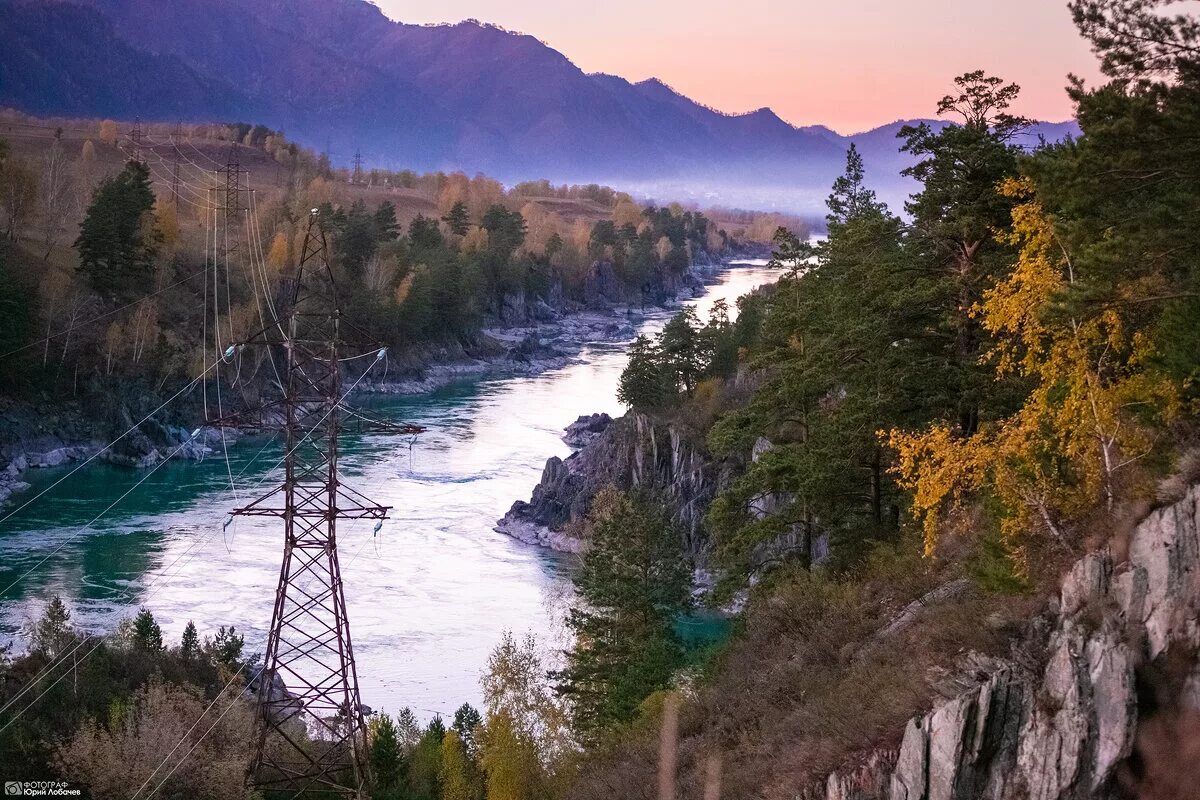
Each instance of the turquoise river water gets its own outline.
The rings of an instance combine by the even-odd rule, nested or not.
[[[465,381],[425,396],[355,398],[381,416],[419,423],[428,429],[415,441],[383,435],[348,436],[342,449],[341,472],[353,487],[395,511],[376,537],[369,520],[339,526],[339,545],[363,702],[390,713],[407,704],[421,716],[448,715],[465,700],[478,705],[480,671],[504,630],[537,635],[549,650],[566,642],[561,622],[570,593],[571,558],[517,542],[491,529],[515,499],[527,499],[548,457],[571,452],[559,436],[580,413],[625,411],[615,397],[627,345],[598,343],[585,347],[576,363],[532,377],[505,377]],[[261,650],[269,620],[281,549],[278,522],[241,517],[222,532],[229,510],[278,478],[270,472],[282,455],[277,443],[250,437],[229,450],[229,470],[223,457],[164,465],[95,524],[81,528],[145,475],[104,464],[89,465],[0,525],[0,588],[26,575],[0,597],[0,644],[12,639],[17,649],[51,593],[66,599],[81,630],[106,631],[144,605],[153,611],[168,640],[175,642],[189,619],[204,636],[229,623],[245,634],[249,651]],[[729,301],[777,277],[779,273],[756,262],[721,271],[694,304],[703,319],[716,299]],[[26,472],[33,487],[17,504],[48,486],[71,467]],[[642,330],[657,330],[669,315],[649,315]]]

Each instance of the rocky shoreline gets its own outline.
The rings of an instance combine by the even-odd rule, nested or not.
[[[714,461],[688,431],[672,423],[656,421],[643,414],[632,412],[614,420],[606,415],[581,416],[564,431],[564,441],[579,448],[565,459],[556,456],[549,458],[528,502],[517,500],[503,518],[497,521],[494,530],[519,540],[565,552],[582,552],[587,542],[578,535],[594,496],[605,486],[614,485],[623,489],[646,488],[663,498],[673,518],[683,532],[687,551],[701,563],[706,552],[702,532],[703,514],[714,497],[732,478],[734,465]]]
[[[401,355],[393,362],[397,377],[364,382],[355,392],[367,394],[417,395],[433,392],[460,381],[486,377],[533,376],[574,363],[585,346],[594,342],[631,342],[646,312],[619,302],[610,276],[597,274],[595,289],[585,305],[559,303],[557,309],[541,300],[529,301],[522,295],[505,298],[500,319],[480,333],[479,341],[469,349],[461,346],[428,348]],[[106,448],[106,440],[90,429],[94,420],[79,419],[50,434],[37,418],[37,409],[26,409],[27,419],[4,419],[11,432],[9,443],[0,444],[0,508],[9,504],[16,495],[30,487],[21,477],[29,469],[56,467],[92,459],[139,469],[149,468],[168,457],[199,461],[221,449],[220,431],[204,429],[194,437],[187,429],[150,420]],[[678,280],[673,295],[661,299],[660,309],[669,309],[704,290],[704,282],[728,263],[700,262]],[[543,537],[560,549],[578,546],[567,538],[513,527],[512,535],[535,544]],[[225,446],[239,438],[236,432],[225,431]],[[732,258],[755,258],[758,252],[748,252]],[[12,417],[11,409],[0,416]]]

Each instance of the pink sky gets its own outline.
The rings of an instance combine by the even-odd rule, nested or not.
[[[534,35],[561,52],[585,71],[615,73],[635,82],[654,75],[694,99],[725,111],[740,112],[768,105],[794,125],[822,123],[847,134],[902,118],[933,115],[936,100],[944,94],[954,76],[980,67],[1023,86],[1018,113],[1055,122],[1070,117],[1072,108],[1063,91],[1068,71],[1094,81],[1098,76],[1093,55],[1076,33],[1064,0],[722,0],[607,0],[603,3],[574,0],[443,0],[433,3],[410,0],[376,0],[391,18],[410,23],[454,22],[471,17]]]

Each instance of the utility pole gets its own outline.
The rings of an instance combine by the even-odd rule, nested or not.
[[[346,410],[342,375],[343,325],[354,327],[342,318],[325,234],[316,209],[312,209],[295,274],[285,279],[276,319],[244,345],[266,345],[286,363],[281,396],[217,421],[218,425],[256,430],[282,430],[285,448],[283,484],[236,511],[235,515],[280,518],[283,526],[283,555],[262,671],[258,679],[255,747],[249,782],[269,796],[278,791],[288,797],[343,797],[365,800],[369,781],[366,728],[351,640],[337,542],[338,520],[374,519],[378,530],[389,510],[341,483],[338,473],[339,439]],[[418,426],[366,420],[370,429],[412,434],[424,430]],[[386,350],[378,349],[375,361],[381,360]]]
[[[180,179],[179,175],[180,165],[179,140],[182,133],[182,127],[180,123],[177,123],[171,135],[170,139],[173,151],[172,177],[171,186],[172,200],[177,212],[179,208],[179,191]]]
[[[142,137],[143,133],[141,124],[140,117],[136,117],[129,134],[132,145],[133,156],[133,160],[139,163],[143,163],[142,154]]]
[[[225,168],[218,170],[218,193],[223,199],[222,207],[223,215],[223,236],[214,242],[214,252],[220,250],[223,255],[223,264],[225,272],[226,309],[232,302],[229,296],[229,275],[233,264],[241,258],[242,241],[240,215],[247,208],[243,201],[243,193],[248,190],[243,180],[246,173],[240,166],[240,145],[235,141],[230,147]],[[214,273],[214,300],[219,296],[220,290]],[[227,315],[230,338],[233,338],[233,320]]]

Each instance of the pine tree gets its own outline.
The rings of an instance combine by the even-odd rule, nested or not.
[[[160,653],[164,648],[161,629],[156,622],[151,612],[143,607],[136,616],[133,623],[131,644],[136,650],[148,653]]]
[[[1008,225],[1015,202],[997,191],[1002,181],[1016,176],[1020,147],[1012,140],[1030,125],[1029,121],[1006,112],[1019,93],[1019,87],[978,71],[955,78],[956,92],[945,96],[938,104],[938,115],[955,114],[961,124],[950,124],[936,133],[927,123],[902,128],[903,150],[921,159],[903,173],[922,181],[922,188],[905,206],[912,218],[916,244],[924,250],[920,264],[938,278],[940,294],[935,300],[942,315],[938,325],[948,344],[941,355],[956,395],[957,426],[964,436],[974,434],[994,399],[994,376],[981,361],[987,349],[987,338],[973,312],[986,290],[1005,277],[1013,250],[997,241],[995,233]]]
[[[458,201],[452,206],[450,210],[442,219],[453,234],[459,236],[464,236],[470,231],[470,221],[468,209],[464,202]]]
[[[630,345],[627,364],[621,375],[617,395],[619,401],[633,408],[644,411],[658,410],[668,405],[674,398],[677,392],[676,384],[663,364],[659,348],[647,336],[641,335]]]
[[[183,659],[191,661],[197,659],[201,654],[200,643],[196,628],[193,622],[189,620],[182,635],[180,645],[180,655]]]
[[[398,739],[396,725],[386,713],[370,719],[369,726],[370,743],[369,756],[371,775],[374,790],[372,796],[376,798],[388,798],[398,796],[405,776],[405,759]]]
[[[153,213],[155,202],[148,169],[144,164],[130,161],[119,174],[103,182],[96,190],[81,227],[75,246],[79,254],[79,268],[96,291],[104,295],[117,296],[142,291],[151,284],[161,235],[156,227]]]
[[[629,497],[609,488],[596,496],[589,520],[591,527],[590,547],[574,580],[582,602],[570,612],[567,623],[576,636],[576,645],[567,655],[567,666],[556,674],[557,690],[571,700],[575,730],[587,739],[634,720],[640,704],[652,693],[669,686],[674,671],[680,664],[684,650],[673,626],[676,618],[690,607],[691,572],[682,545],[682,535],[661,506],[644,497]]]
[[[54,657],[65,649],[75,638],[75,633],[70,623],[71,614],[59,595],[55,594],[51,599],[42,617],[36,625],[31,638],[31,649],[50,657]]]
[[[419,214],[410,222],[408,237],[414,249],[422,251],[431,251],[442,247],[444,243],[444,238],[435,220]]]
[[[375,237],[380,242],[394,241],[399,238],[401,231],[400,226],[397,220],[395,206],[391,201],[384,201],[375,212],[373,220]]]
[[[697,381],[707,362],[701,343],[699,334],[700,324],[694,309],[689,306],[680,311],[667,323],[659,337],[658,348],[664,368],[674,376],[676,382],[688,396],[692,395]]]
[[[469,755],[473,758],[477,757],[476,731],[482,723],[482,717],[478,711],[468,703],[465,703],[456,710],[451,728],[458,734]]]
[[[38,311],[38,292],[18,278],[6,263],[4,250],[0,247],[0,354],[16,351],[30,343],[34,333],[33,329]],[[5,386],[19,377],[19,359],[9,355],[6,369],[0,379],[0,386]]]
[[[826,218],[828,225],[835,227],[850,220],[867,214],[880,212],[882,206],[876,201],[875,193],[865,185],[865,170],[863,160],[855,144],[851,143],[847,153],[845,172],[834,181],[831,194],[827,200],[828,213]]]
[[[221,625],[217,634],[214,638],[205,637],[204,650],[210,660],[230,668],[235,668],[240,666],[244,644],[244,637],[236,633],[236,626],[228,627]]]

